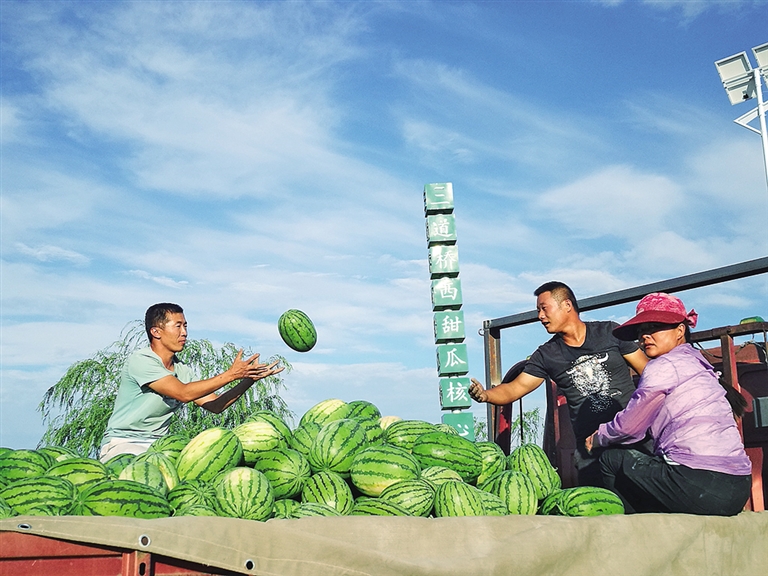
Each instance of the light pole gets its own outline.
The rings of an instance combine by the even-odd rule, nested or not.
[[[734,120],[738,124],[761,135],[766,179],[768,185],[768,130],[766,126],[766,104],[763,97],[762,84],[762,78],[768,84],[768,42],[752,49],[754,56],[759,64],[753,69],[746,52],[741,53],[716,61],[715,64],[726,92],[732,105],[737,104],[756,97],[758,106]],[[756,117],[759,122],[759,130],[749,125]]]

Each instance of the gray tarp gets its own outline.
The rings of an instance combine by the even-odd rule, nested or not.
[[[451,518],[356,517],[314,518],[260,522],[226,518],[190,517],[144,520],[105,517],[19,517],[0,521],[0,531],[16,531],[75,541],[144,551],[247,574],[270,575],[442,575],[598,575],[622,576],[645,575],[768,575],[768,512],[746,512],[731,518],[665,514],[579,518],[529,516]],[[141,535],[149,536],[149,546],[139,545]],[[248,559],[254,563],[252,571],[245,568]],[[27,523],[31,529],[18,528]]]

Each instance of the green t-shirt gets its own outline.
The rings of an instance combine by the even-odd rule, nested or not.
[[[149,347],[136,351],[129,357],[123,369],[113,412],[109,420],[103,443],[107,443],[114,438],[135,438],[154,440],[167,434],[173,414],[183,403],[175,399],[163,396],[150,388],[149,384],[171,374],[185,384],[193,381],[194,375],[190,368],[181,362],[175,361],[173,371],[166,369],[161,360]]]

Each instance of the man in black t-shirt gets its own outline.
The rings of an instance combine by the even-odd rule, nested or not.
[[[503,405],[516,401],[540,386],[546,378],[552,379],[566,396],[577,445],[575,459],[580,485],[599,485],[601,476],[597,456],[587,454],[584,444],[585,439],[596,430],[599,424],[611,420],[616,413],[625,407],[635,387],[629,372],[628,364],[640,375],[648,359],[635,343],[618,340],[611,332],[618,325],[612,322],[583,322],[579,316],[578,303],[570,288],[561,282],[548,282],[535,291],[539,321],[553,337],[537,349],[528,360],[522,373],[512,380],[486,390],[474,378],[469,389],[470,396],[477,401]]]

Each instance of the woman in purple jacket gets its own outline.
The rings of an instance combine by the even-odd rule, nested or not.
[[[667,512],[730,516],[741,512],[749,496],[751,485],[751,463],[745,451],[730,404],[713,368],[689,342],[690,328],[695,327],[697,314],[692,310],[688,314],[681,300],[668,294],[654,292],[638,302],[636,316],[612,331],[621,340],[639,340],[650,360],[627,406],[610,422],[602,424],[586,441],[587,450],[619,444],[630,444],[642,440],[648,432],[654,441],[654,456],[631,449],[607,448],[599,458],[605,486],[621,497],[627,512]]]

